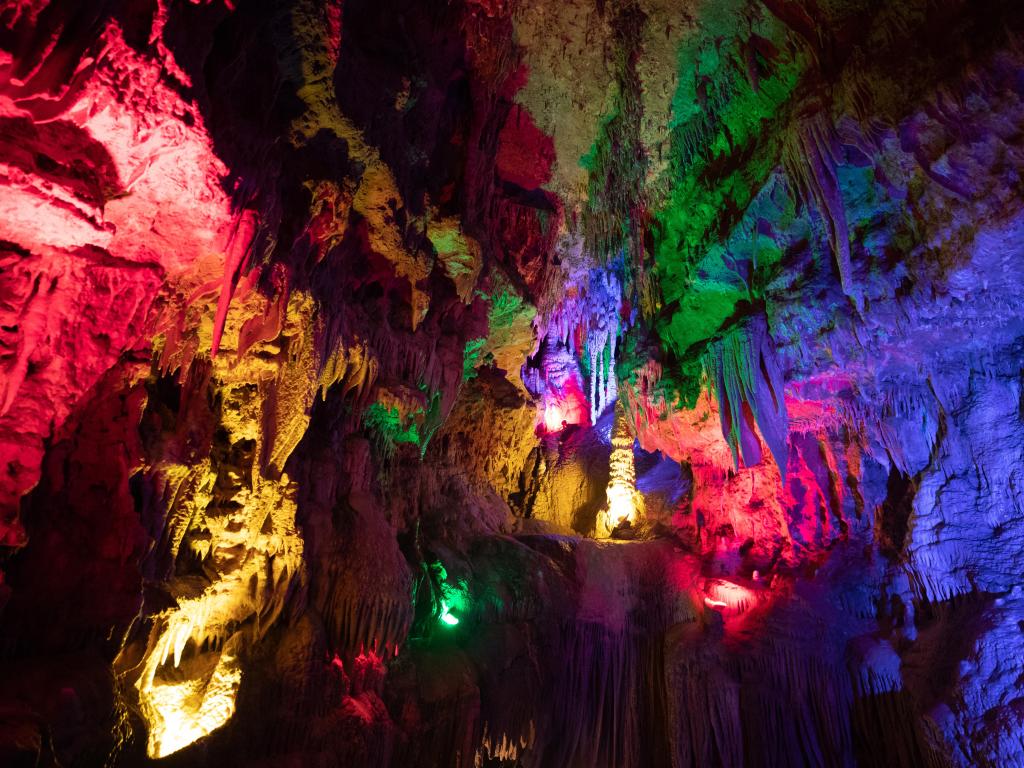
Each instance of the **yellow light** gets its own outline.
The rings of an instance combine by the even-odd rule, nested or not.
[[[627,523],[635,523],[642,508],[642,498],[636,490],[633,445],[634,439],[630,431],[624,407],[620,399],[616,402],[612,435],[612,448],[609,465],[609,481],[606,493],[608,507],[598,515],[597,536],[605,538],[610,537],[614,529]]]
[[[161,758],[178,751],[212,732],[229,721],[235,711],[235,699],[241,679],[241,670],[234,655],[223,653],[208,681],[192,679],[179,683],[150,683],[141,699],[149,728],[147,752],[151,758]]]
[[[277,337],[242,346],[246,324],[253,318],[274,315],[269,299],[243,282],[228,307],[219,354],[209,361],[209,394],[217,393],[219,426],[231,447],[230,457],[209,456],[185,465],[161,460],[150,471],[168,505],[165,510],[172,560],[182,551],[201,565],[206,579],[202,586],[190,577],[173,579],[167,584],[175,605],[147,618],[152,628],[140,663],[137,644],[122,649],[124,673],[138,691],[139,709],[146,724],[148,756],[159,759],[181,750],[227,724],[234,714],[246,658],[280,616],[294,580],[303,578],[303,542],[295,523],[297,486],[282,469],[305,432],[316,395],[337,383],[358,393],[376,377],[376,365],[362,344],[335,350],[323,361],[310,331],[316,304],[307,292],[290,291]],[[166,350],[167,359],[188,367],[195,348],[210,349],[215,305],[196,306],[198,343]],[[288,355],[277,354],[282,343],[287,343]],[[221,503],[230,488],[230,506]]]
[[[617,486],[610,486],[607,493],[608,501],[608,517],[610,526],[614,528],[627,522],[634,522],[636,515],[636,506],[633,499],[634,492],[627,487]]]

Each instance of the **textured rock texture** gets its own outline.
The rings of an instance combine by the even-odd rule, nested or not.
[[[37,766],[343,766],[580,768],[598,766],[1024,766],[1024,7],[1010,0],[564,0],[15,0],[0,7],[0,765]]]

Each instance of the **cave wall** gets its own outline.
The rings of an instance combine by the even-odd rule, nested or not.
[[[0,8],[0,679],[0,761],[16,765],[770,766],[1024,766],[1021,557],[1024,414],[1022,375],[1024,12],[1012,1],[644,0],[277,1],[24,0]],[[606,538],[612,451],[632,440],[639,519]]]

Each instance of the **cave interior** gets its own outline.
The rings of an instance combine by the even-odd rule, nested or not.
[[[1024,767],[1024,4],[1017,0],[8,0],[0,4],[0,764],[5,768],[459,768]]]

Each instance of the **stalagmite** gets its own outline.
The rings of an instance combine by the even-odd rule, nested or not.
[[[602,537],[611,536],[619,527],[635,525],[644,514],[643,498],[636,488],[636,477],[633,450],[635,440],[626,417],[626,408],[620,399],[615,402],[614,420],[611,438],[612,448],[609,461],[609,479],[606,494],[606,506],[598,516],[597,527],[597,536]]]

